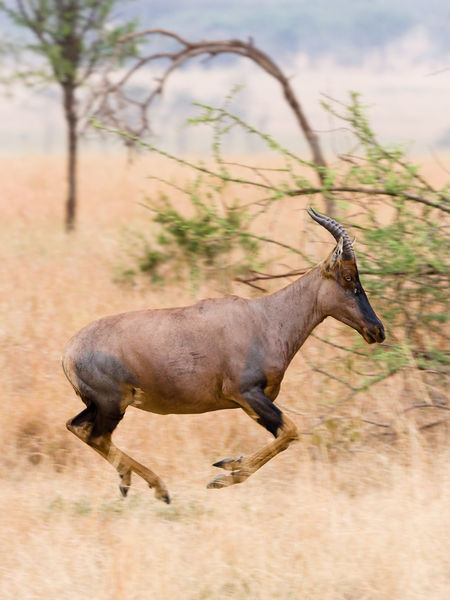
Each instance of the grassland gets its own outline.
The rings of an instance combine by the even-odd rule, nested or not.
[[[450,451],[445,432],[428,439],[411,426],[396,444],[373,441],[334,455],[314,448],[308,436],[264,467],[243,485],[220,490],[205,490],[205,485],[215,474],[211,463],[223,457],[247,453],[264,443],[268,435],[239,411],[190,416],[157,416],[130,409],[115,436],[117,444],[162,476],[174,497],[170,507],[156,501],[144,483],[136,478],[127,500],[119,497],[117,475],[102,459],[67,432],[63,423],[82,408],[62,373],[59,362],[64,343],[80,327],[97,317],[126,310],[187,304],[193,301],[189,286],[174,281],[162,288],[139,281],[126,285],[117,282],[119,272],[129,264],[129,228],[143,231],[145,214],[138,203],[151,186],[144,176],[156,168],[161,175],[168,166],[150,159],[130,165],[121,159],[94,157],[81,163],[79,229],[69,237],[61,230],[65,164],[58,158],[1,159],[0,164],[1,194],[0,245],[2,269],[0,297],[2,400],[0,407],[0,598],[4,600],[53,599],[138,600],[287,599],[324,600],[448,600],[450,594]],[[291,416],[302,426],[333,393],[299,355],[288,371],[279,403],[295,410]],[[285,202],[270,225],[272,232],[291,243],[312,244],[305,234],[301,207]],[[364,400],[393,413],[404,399],[405,387],[396,380]],[[212,281],[201,284],[198,296],[219,295],[224,285]],[[311,355],[322,351],[315,340],[308,340],[305,351]],[[254,293],[233,283],[229,290],[244,295]],[[328,251],[329,245],[316,244],[318,257]],[[324,323],[322,333],[334,324]]]

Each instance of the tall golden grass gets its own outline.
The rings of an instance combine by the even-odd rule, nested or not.
[[[92,157],[81,162],[78,231],[69,236],[63,232],[64,162],[61,158],[0,159],[0,214],[2,275],[0,285],[2,401],[0,405],[0,599],[9,599],[200,599],[413,600],[447,600],[450,596],[450,453],[444,433],[430,441],[411,427],[396,445],[378,442],[360,445],[336,456],[315,451],[308,436],[264,467],[244,484],[218,491],[204,488],[215,473],[211,463],[221,458],[249,452],[266,442],[267,434],[238,410],[191,416],[157,416],[130,409],[115,435],[116,443],[164,478],[174,498],[170,507],[157,502],[141,480],[135,478],[127,500],[120,498],[116,473],[100,457],[65,430],[64,422],[83,408],[62,374],[59,361],[66,340],[85,323],[104,315],[131,309],[188,304],[193,301],[189,285],[173,282],[162,288],[141,282],[130,285],[118,284],[116,275],[129,264],[127,229],[145,230],[147,215],[138,202],[156,186],[144,178],[152,172],[169,174],[171,166],[148,157],[130,165],[119,158]],[[334,390],[324,385],[299,355],[288,370],[279,403],[291,409],[300,429],[321,403],[331,401]],[[301,208],[290,201],[281,204],[270,231],[279,238],[310,248]],[[393,382],[364,399],[381,411],[394,412],[403,400],[404,387]],[[209,296],[221,293],[221,285],[211,281],[202,283],[197,295]],[[310,356],[323,351],[313,339],[305,347]],[[331,245],[316,244],[317,257],[324,256]],[[233,283],[229,291],[246,295],[253,293]]]

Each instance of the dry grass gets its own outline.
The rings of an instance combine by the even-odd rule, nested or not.
[[[450,595],[450,456],[444,435],[430,442],[412,429],[397,446],[366,445],[335,458],[311,452],[306,438],[259,471],[246,484],[218,491],[204,489],[205,484],[215,473],[210,464],[223,456],[245,453],[264,443],[267,435],[239,411],[192,416],[155,416],[130,409],[116,436],[117,443],[161,474],[173,495],[172,506],[161,505],[137,478],[127,500],[118,498],[117,476],[105,462],[66,431],[63,423],[82,408],[60,370],[59,359],[67,338],[85,323],[102,315],[142,307],[191,303],[190,289],[172,285],[163,289],[142,285],[124,287],[114,282],[114,270],[126,265],[125,227],[143,228],[139,191],[150,188],[143,178],[155,165],[159,173],[168,165],[142,162],[131,167],[117,158],[94,158],[81,164],[79,232],[69,238],[61,230],[64,177],[62,159],[1,159],[0,172],[2,183],[0,238],[2,262],[0,326],[2,384],[0,456],[0,599],[140,599],[245,599],[392,600],[447,600]],[[289,370],[279,403],[310,411],[332,393],[311,373],[299,355]],[[293,243],[301,241],[304,226],[301,211],[286,201],[271,224],[271,232]],[[367,400],[394,409],[402,392],[393,382],[379,397]],[[199,289],[199,295],[216,295],[222,290],[211,282]],[[311,340],[306,351],[312,354],[320,351]]]

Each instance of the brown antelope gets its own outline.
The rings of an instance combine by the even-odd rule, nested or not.
[[[359,332],[368,344],[385,340],[384,328],[371,306],[360,282],[352,243],[344,228],[334,220],[311,209],[307,213],[334,236],[338,243],[327,259],[278,292],[257,299],[249,300],[234,296],[203,300],[192,306],[177,308],[133,311],[103,318],[86,326],[68,342],[63,358],[63,369],[71,384],[86,406],[82,412],[67,422],[68,429],[95,450],[116,468],[121,478],[120,489],[125,497],[129,488],[133,471],[147,482],[160,500],[170,503],[168,491],[159,476],[120,450],[113,444],[111,436],[129,405],[158,414],[191,414],[240,407],[276,438],[254,454],[236,459],[227,458],[213,464],[229,472],[217,476],[208,484],[208,488],[220,488],[242,482],[298,437],[297,427],[274,404],[285,372],[292,359],[314,328],[329,315]]]

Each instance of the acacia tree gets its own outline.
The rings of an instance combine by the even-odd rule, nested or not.
[[[117,41],[123,36],[132,32],[134,28],[134,22],[127,22],[119,26],[113,25],[112,13],[119,0],[22,0],[0,1],[0,10],[8,15],[12,23],[29,34],[25,42],[19,40],[13,44],[14,55],[20,57],[18,68],[12,77],[32,84],[58,84],[62,93],[61,98],[67,129],[67,179],[68,185],[65,209],[65,225],[68,232],[74,228],[77,202],[77,153],[79,136],[90,115],[93,100],[100,91],[96,89],[95,76],[102,67],[113,60],[116,65],[135,53],[136,43],[131,39],[117,50]],[[89,88],[89,93],[82,92]]]

